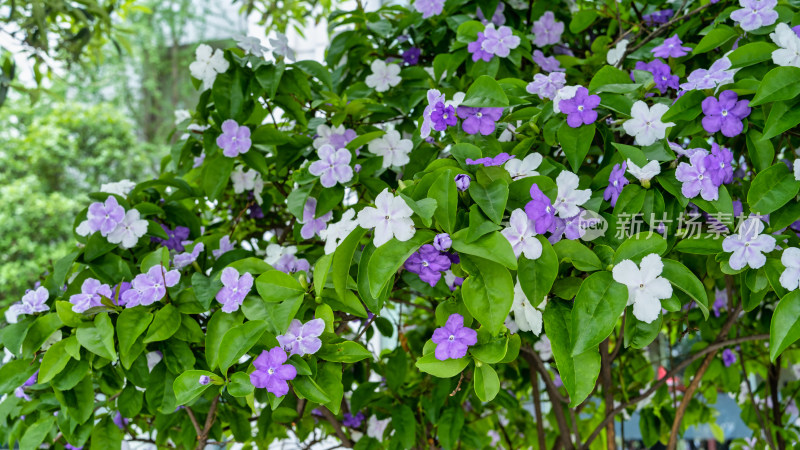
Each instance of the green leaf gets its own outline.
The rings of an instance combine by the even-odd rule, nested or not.
[[[592,25],[599,15],[597,10],[593,9],[586,9],[575,12],[572,16],[572,19],[569,24],[570,33],[577,34],[585,30]]]
[[[575,240],[563,240],[556,243],[553,247],[558,257],[560,262],[569,262],[577,269],[583,271],[591,271],[602,270],[604,267],[597,255],[584,245]]]
[[[230,380],[227,385],[227,389],[229,394],[235,397],[245,397],[254,393],[255,388],[250,379],[249,374],[242,372],[236,372],[231,375]]]
[[[462,286],[462,295],[465,303],[471,315],[475,318],[493,334],[499,332],[510,311],[513,300],[513,282],[508,269],[493,261],[470,255],[461,255],[462,268],[469,274]]]
[[[772,316],[770,327],[770,340],[769,345],[770,355],[770,359],[773,363],[786,348],[795,342],[800,338],[800,290],[794,290],[785,295],[778,303]]]
[[[344,391],[344,387],[342,383],[342,365],[334,363],[325,363],[317,365],[316,383],[331,400],[325,404],[334,414],[338,414],[341,408]]]
[[[191,280],[193,291],[198,302],[203,306],[204,310],[208,310],[216,294],[223,286],[219,276],[209,277],[204,276],[202,273],[197,272],[192,275]]]
[[[740,46],[731,52],[728,56],[733,68],[738,68],[745,67],[760,63],[771,59],[772,52],[778,48],[776,45],[766,42],[753,42]],[[766,81],[765,77],[760,86]],[[750,106],[755,106],[752,101]]]
[[[353,261],[353,257],[361,239],[367,231],[358,226],[350,235],[341,242],[334,252],[332,266],[333,267],[332,280],[337,294],[341,299],[345,299],[345,293],[349,275],[350,267]],[[300,286],[298,282],[297,286]]]
[[[53,344],[43,356],[38,376],[38,383],[47,383],[54,377],[64,369],[71,358],[70,354],[66,350],[66,346],[75,341],[75,338],[69,338],[73,340],[64,339]]]
[[[395,430],[396,439],[398,439],[402,448],[409,449],[413,448],[416,441],[416,427],[417,423],[413,412],[409,406],[404,403],[392,408],[392,425]]]
[[[181,322],[181,316],[179,311],[171,304],[167,304],[162,309],[157,312],[153,321],[148,330],[143,342],[146,344],[152,342],[156,342],[165,340],[172,336],[180,328]]]
[[[353,341],[344,341],[336,344],[324,344],[316,354],[317,358],[332,362],[354,363],[368,358],[372,358],[372,353],[358,343]]]
[[[185,405],[190,403],[204,392],[208,388],[215,385],[211,383],[204,385],[199,382],[201,376],[216,377],[216,375],[212,372],[201,370],[190,370],[184,372],[175,379],[173,383],[173,388],[178,405]]]
[[[613,332],[616,323],[624,311],[628,300],[627,288],[623,285],[614,281],[611,272],[603,271],[594,274],[585,279],[576,295],[572,313],[572,346],[571,355],[574,357],[595,348]]]
[[[500,388],[500,383],[499,378],[495,370],[489,364],[482,364],[474,371],[474,389],[476,394],[480,400],[485,402],[492,401],[496,396]]]
[[[258,341],[263,333],[266,331],[267,325],[265,321],[248,321],[227,331],[223,337],[219,348],[218,365],[224,375],[230,366],[236,362],[250,350]]]
[[[800,76],[800,68],[787,66],[781,66],[772,69],[763,78],[754,96],[749,105],[752,107],[767,103],[794,99],[800,92],[800,83],[796,83]],[[771,51],[761,56],[769,59],[771,55]],[[761,44],[774,47],[774,45],[761,42]],[[737,50],[747,47],[757,43],[752,43]]]
[[[23,384],[36,371],[37,366],[30,361],[32,360],[14,359],[0,366],[0,396],[7,394]]]
[[[57,300],[55,303],[57,313],[62,322],[66,325],[70,327],[76,328],[83,324],[86,316],[80,313],[76,313],[72,310],[73,304],[66,301]]]
[[[505,107],[509,106],[509,100],[505,93],[498,83],[493,78],[486,75],[480,75],[473,83],[467,91],[464,100],[461,104],[462,106],[477,107]]]
[[[593,140],[596,128],[595,124],[587,125],[583,125],[577,128],[572,128],[565,121],[559,128],[557,132],[558,140],[574,172],[577,172],[585,159]]]
[[[256,280],[256,284],[257,290],[263,300],[267,302],[279,302],[303,297],[306,291],[299,282],[289,274],[276,270],[270,270],[260,275]]]
[[[121,448],[123,436],[123,432],[113,421],[110,415],[108,415],[93,427],[91,434],[90,445],[89,450],[103,450]]]
[[[702,111],[701,103],[706,97],[705,92],[698,90],[694,90],[686,93],[677,100],[662,117],[662,121],[667,122],[675,120],[679,121],[694,120]],[[636,160],[634,162],[638,164]]]
[[[328,254],[320,257],[316,262],[314,268],[314,287],[316,296],[320,296],[325,286],[332,263],[333,259],[333,254]]]
[[[421,371],[440,378],[450,378],[460,373],[466,368],[470,361],[469,357],[465,357],[457,359],[450,359],[443,361],[436,359],[434,353],[431,352],[418,359],[415,366]]]
[[[84,252],[83,258],[86,263],[91,262],[118,247],[117,244],[113,244],[108,242],[107,238],[102,236],[99,232],[95,232],[88,238]]]
[[[437,437],[443,450],[453,450],[458,446],[466,416],[460,406],[453,406],[448,408],[442,413],[437,426],[438,430]]]
[[[296,394],[301,398],[304,398],[316,403],[324,404],[329,402],[330,398],[325,393],[321,387],[309,376],[299,376],[292,380],[292,385]]]
[[[28,329],[26,334],[22,343],[22,353],[23,357],[29,357],[39,350],[46,340],[57,330],[64,326],[57,313],[50,313],[38,317]]]
[[[49,415],[45,415],[27,428],[21,438],[18,446],[22,449],[34,449],[39,448],[44,441],[55,424],[55,418]]]
[[[517,273],[517,277],[521,287],[527,298],[533,303],[540,302],[544,297],[548,295],[558,274],[559,259],[556,253],[550,243],[543,236],[539,235],[535,237],[541,242],[543,250],[541,256],[535,260],[530,260],[522,255],[519,261],[519,269]]]
[[[665,253],[667,249],[667,242],[659,233],[641,232],[631,236],[622,243],[616,251],[614,257],[614,265],[618,264],[622,261],[628,259],[638,264],[640,263],[642,258],[653,253],[661,255]]]
[[[432,222],[433,215],[437,208],[437,202],[432,198],[426,198],[416,201],[410,197],[401,193],[399,195],[421,220],[426,227],[430,227]]]
[[[720,47],[727,42],[738,36],[738,33],[731,27],[724,25],[717,25],[717,27],[711,30],[708,34],[703,37],[694,49],[692,53],[694,55],[701,54]]]
[[[371,241],[363,248],[358,267],[357,280],[357,289],[361,299],[369,310],[375,314],[379,314],[391,289],[391,285],[387,283],[381,293],[376,297],[371,295],[370,291],[368,274],[369,262],[376,250]]]
[[[131,418],[135,417],[140,412],[143,405],[143,392],[138,390],[133,384],[129,383],[123,389],[121,394],[117,403],[120,412],[124,417]]]
[[[517,259],[509,242],[501,233],[496,231],[489,233],[470,243],[467,242],[467,238],[468,230],[462,229],[451,236],[453,242],[452,248],[460,253],[476,256],[493,261],[513,270],[517,269]]]
[[[598,92],[602,92],[601,87],[609,85],[631,85],[633,84],[628,73],[615,67],[609,65],[605,65],[598,70],[594,75],[589,84],[588,90],[593,93]]]
[[[675,245],[674,250],[684,253],[692,254],[707,255],[720,253],[722,250],[722,244],[723,238],[718,237],[714,240],[714,235],[706,234],[701,235],[681,240]]]
[[[131,365],[145,348],[143,344],[136,344],[137,340],[148,327],[153,319],[153,315],[143,307],[136,307],[123,310],[117,318],[116,327],[117,338],[119,342],[119,350],[121,363],[126,369],[130,369]]]
[[[478,329],[478,340],[477,344],[469,348],[469,352],[473,357],[481,362],[489,364],[494,364],[503,360],[507,351],[509,340],[508,335],[502,334],[493,337],[485,328]]]
[[[333,91],[333,84],[332,77],[327,68],[318,62],[313,60],[296,61],[292,66],[299,68],[304,72],[312,75],[324,84],[329,90]]]
[[[771,141],[762,139],[763,135],[757,130],[750,128],[746,136],[746,144],[748,149],[748,153],[753,164],[758,172],[764,171],[772,165],[775,155],[775,150]]]
[[[750,207],[751,212],[755,214],[765,215],[773,212],[780,208],[796,197],[800,188],[800,182],[796,181],[793,174],[790,170],[783,162],[780,162],[757,174],[751,185],[747,195],[747,201]]]
[[[763,135],[762,139],[770,139],[783,133],[800,124],[800,108],[797,107],[797,104],[791,104],[785,101],[773,103],[764,127]]]
[[[437,205],[434,214],[437,223],[443,230],[452,234],[455,227],[457,215],[458,197],[457,188],[453,180],[455,176],[455,171],[447,170],[443,170],[436,182],[429,188],[428,197],[434,199]]]
[[[369,261],[368,272],[369,287],[370,293],[373,297],[378,297],[385,286],[409,257],[415,252],[425,243],[432,241],[434,233],[427,230],[417,230],[413,238],[407,241],[401,242],[394,238],[376,249]]]
[[[114,343],[114,328],[107,313],[104,312],[97,315],[94,320],[94,326],[79,328],[76,333],[78,342],[84,347],[90,351],[100,356],[115,362],[117,359]]]
[[[664,264],[664,269],[660,274],[672,283],[676,287],[687,294],[696,302],[706,319],[708,319],[708,297],[706,294],[706,289],[694,273],[685,266],[679,262],[671,259],[661,259]]]
[[[487,217],[495,223],[499,224],[503,217],[509,193],[509,187],[506,181],[502,179],[496,179],[485,187],[478,182],[472,183],[469,188],[470,195]],[[434,185],[431,189],[435,189]]]
[[[638,349],[644,348],[652,343],[660,332],[663,316],[660,314],[656,320],[648,324],[637,319],[633,314],[633,306],[627,308],[624,335],[624,343],[625,347],[632,347]]]

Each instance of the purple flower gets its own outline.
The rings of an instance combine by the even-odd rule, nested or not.
[[[715,317],[720,317],[720,314],[723,308],[727,307],[727,296],[726,291],[717,289],[715,291],[715,300],[712,306],[712,311]]]
[[[125,306],[126,302],[122,298],[123,294],[130,289],[131,289],[132,285],[130,282],[124,281],[117,284],[112,290],[113,297],[112,300],[113,303],[119,306]]]
[[[353,177],[353,171],[350,166],[351,154],[347,149],[343,148],[335,149],[330,145],[324,145],[317,150],[320,160],[313,162],[309,167],[309,172],[313,175],[320,177],[320,181],[323,187],[329,188],[334,186],[338,183],[344,184],[350,181]]]
[[[502,2],[498,3],[497,7],[491,19],[491,23],[499,27],[504,24],[506,20],[503,13],[505,7]],[[477,17],[479,21],[485,25],[487,25],[489,22],[485,17],[482,10],[479,7],[476,12]]]
[[[223,312],[230,313],[237,311],[251,289],[253,285],[253,276],[246,272],[240,276],[239,271],[231,267],[227,267],[222,271],[221,278],[223,286],[216,294],[216,300],[223,305],[221,309]]]
[[[26,393],[23,386],[22,386],[15,388],[14,393],[15,397],[20,398],[26,401],[31,401],[31,397]]]
[[[594,220],[588,220],[581,217],[585,212],[585,210],[581,210],[581,212],[574,216],[564,219],[557,217],[555,219],[555,225],[551,235],[547,240],[553,244],[561,240],[562,236],[567,238],[569,240],[576,240],[582,238],[586,232],[586,226],[593,224]]]
[[[623,189],[629,182],[625,177],[625,175],[627,168],[627,164],[624,160],[621,165],[617,164],[613,167],[609,178],[609,183],[604,192],[604,200],[609,201],[609,202],[613,208],[616,204],[617,200]]]
[[[466,191],[469,187],[471,182],[471,176],[464,174],[457,174],[454,179],[457,189],[462,192]]]
[[[712,147],[711,154],[705,157],[704,162],[707,173],[710,175],[715,185],[719,186],[723,184],[730,184],[733,180],[733,168],[732,166],[733,154],[729,149],[722,147],[715,143],[712,143]]]
[[[488,24],[483,32],[485,38],[480,47],[485,51],[500,57],[508,57],[511,49],[518,47],[520,43],[520,37],[514,36],[511,28],[507,26],[502,26],[495,28],[494,24]]]
[[[565,86],[566,82],[564,72],[553,72],[548,75],[538,73],[534,75],[534,80],[526,86],[526,91],[532,94],[536,94],[542,99],[546,98],[552,100],[555,96],[558,90]]]
[[[482,46],[486,38],[484,32],[477,32],[477,40],[468,44],[467,49],[472,54],[472,58],[473,62],[477,62],[478,60],[482,60],[488,63],[495,56],[489,52],[484,50]]]
[[[316,318],[303,324],[298,319],[293,319],[286,333],[276,337],[279,343],[285,351],[289,352],[289,356],[295,354],[302,356],[315,353],[320,349],[322,344],[319,338],[325,329],[325,323],[323,319]]]
[[[727,348],[723,351],[722,358],[723,362],[725,366],[725,367],[729,367],[737,361],[737,357],[736,356],[732,350],[728,348]]]
[[[538,65],[544,72],[562,72],[566,70],[561,67],[559,61],[553,56],[545,57],[543,53],[539,50],[534,50],[532,58],[534,63]]]
[[[319,149],[326,145],[331,145],[335,149],[345,148],[348,143],[357,137],[356,132],[352,129],[347,129],[342,125],[335,127],[330,127],[324,124],[320,124],[317,128],[317,132],[313,144],[314,148]]]
[[[300,271],[310,272],[310,263],[304,258],[297,258],[294,254],[290,254],[283,254],[273,266],[277,270],[290,274]]]
[[[474,160],[468,157],[465,161],[467,165],[484,165],[485,167],[498,166],[502,165],[508,161],[515,157],[515,155],[510,155],[505,152],[503,152],[494,157],[485,157]],[[458,175],[455,180],[458,182]],[[467,182],[467,187],[469,186],[469,182]]]
[[[491,107],[481,108],[475,107],[459,106],[457,111],[459,117],[463,119],[462,127],[465,132],[471,135],[479,133],[485,136],[493,133],[496,127],[495,123],[502,115],[503,111],[503,107]]]
[[[157,238],[155,237],[151,238],[152,241],[163,245],[169,249],[179,252],[183,252],[184,250],[183,242],[188,239],[190,232],[189,228],[182,226],[176,226],[175,229],[171,229],[164,224],[160,224],[162,228],[168,236],[168,239]]]
[[[441,278],[441,272],[450,269],[451,265],[451,259],[444,253],[438,250],[432,244],[425,244],[416,252],[411,255],[406,261],[404,265],[405,269],[411,272],[419,275],[421,280],[427,283],[433,288]]]
[[[39,370],[38,370],[32,374],[23,384],[22,387],[28,387],[37,384]]]
[[[404,63],[411,66],[418,64],[419,58],[421,54],[421,49],[416,47],[412,47],[404,51],[402,55]]]
[[[362,423],[365,418],[364,414],[362,412],[358,412],[355,416],[349,413],[343,413],[343,419],[342,424],[347,427],[352,428],[356,428],[360,427]]]
[[[199,377],[198,383],[201,385],[207,385],[209,384],[211,380],[209,376],[205,375],[203,375]]]
[[[691,48],[682,46],[682,42],[676,33],[671,37],[665,39],[662,45],[656,47],[652,50],[655,57],[666,58],[672,57],[677,58],[687,55]]]
[[[204,162],[205,157],[205,153],[202,153],[198,156],[193,158],[193,164],[192,168],[197,168],[201,166]]]
[[[765,26],[771,25],[775,23],[779,16],[774,9],[777,4],[777,0],[739,0],[739,3],[742,8],[731,13],[730,18],[739,24],[744,31],[753,31]]]
[[[49,293],[46,288],[40,286],[33,290],[28,290],[23,296],[21,300],[21,308],[24,314],[34,314],[40,312],[45,312],[50,309],[46,302],[49,297]]]
[[[301,237],[304,239],[311,239],[315,235],[320,235],[320,232],[327,228],[327,222],[331,220],[332,216],[332,210],[318,218],[315,219],[317,203],[317,198],[309,197],[306,202],[304,207],[302,220],[298,222],[304,225],[301,229]]]
[[[567,114],[567,124],[573,128],[577,128],[584,124],[588,125],[594,123],[597,119],[597,112],[593,110],[600,104],[600,97],[597,95],[589,95],[586,87],[579,87],[573,97],[559,102],[560,111]]]
[[[735,70],[730,70],[732,63],[727,57],[723,57],[714,62],[708,70],[704,69],[695,69],[687,78],[687,83],[681,84],[680,88],[686,90],[700,90],[713,88],[719,85],[723,85],[733,81]]]
[[[450,290],[453,291],[455,290],[457,286],[461,286],[463,284],[464,278],[456,276],[450,269],[444,273],[445,282]]]
[[[160,264],[152,267],[145,273],[140,274],[135,277],[132,282],[132,288],[126,291],[122,296],[123,301],[125,301],[126,308],[131,308],[140,305],[146,306],[162,299],[166,294],[166,288],[176,285],[180,279],[180,272],[173,270],[168,271]]]
[[[268,351],[264,351],[254,360],[253,364],[256,369],[250,376],[251,383],[257,388],[266,388],[268,392],[272,393],[278,397],[282,397],[288,393],[289,389],[287,381],[292,380],[297,376],[297,372],[294,366],[288,364],[284,364],[288,359],[286,354],[281,347],[274,347]]]
[[[93,278],[87,278],[83,283],[81,287],[81,294],[75,294],[71,296],[69,300],[73,305],[72,310],[77,313],[82,313],[91,308],[102,306],[101,300],[103,296],[110,299],[113,295],[109,285],[100,283],[102,282]]]
[[[91,232],[100,231],[101,235],[105,237],[115,229],[125,216],[125,211],[123,207],[119,205],[115,196],[109,196],[104,203],[97,202],[93,203],[89,206],[87,216],[88,222]]]
[[[650,72],[653,76],[654,82],[657,88],[662,94],[667,92],[668,88],[679,89],[679,76],[671,74],[670,66],[659,60],[654,60],[646,64],[640,60],[636,64],[635,69]],[[630,78],[634,78],[632,73]]]
[[[179,270],[190,265],[196,261],[200,253],[204,251],[204,243],[197,243],[193,248],[191,252],[186,252],[175,255],[173,259],[173,263],[175,268]]]
[[[218,259],[224,254],[234,249],[235,241],[233,244],[230,240],[230,235],[225,235],[220,239],[219,243],[219,247],[217,250],[213,250],[212,254],[214,258]]]
[[[124,430],[127,425],[129,422],[129,420],[123,417],[119,411],[118,411],[112,420],[113,420],[113,422],[120,430]]]
[[[442,233],[435,236],[432,244],[436,250],[441,251],[439,252],[444,252],[449,250],[452,244],[452,239],[448,233]]]
[[[547,45],[556,44],[560,42],[562,34],[564,30],[564,22],[556,21],[553,11],[546,11],[540,18],[533,23],[532,30],[534,37],[533,43],[538,47],[543,47]]]
[[[246,153],[251,148],[250,129],[245,125],[240,126],[235,120],[229,119],[223,122],[221,127],[222,135],[218,136],[216,142],[219,147],[223,149],[223,155],[227,157],[236,157],[237,155]]]
[[[438,102],[431,114],[431,119],[433,123],[433,129],[437,131],[442,131],[446,130],[448,126],[453,126],[457,125],[457,120],[455,108],[451,105],[446,106],[444,102]]]
[[[705,161],[706,155],[697,151],[690,158],[690,165],[682,161],[676,170],[675,175],[677,180],[683,182],[681,192],[687,198],[693,198],[700,194],[703,199],[707,201],[713,201],[719,199],[718,186],[714,182],[710,173],[707,172]]]
[[[83,450],[83,448],[82,446],[78,447],[79,446],[74,446],[68,443],[65,443],[65,450]]]
[[[468,347],[477,344],[477,332],[473,329],[464,326],[464,317],[457,313],[450,315],[444,327],[437,328],[433,333],[432,340],[437,346],[435,350],[435,358],[442,361],[449,359],[459,359],[467,355]]]
[[[671,9],[664,9],[666,10],[651,12],[653,13],[644,14],[642,18],[645,25],[651,26],[656,25],[661,25],[667,23],[671,19],[675,12]]]
[[[741,133],[743,129],[743,125],[742,120],[750,114],[749,100],[738,100],[738,95],[733,91],[727,90],[720,93],[718,100],[712,96],[703,100],[702,104],[702,109],[705,116],[702,120],[703,128],[710,133],[721,131],[724,136],[729,137],[734,137]]]
[[[530,193],[532,200],[526,204],[525,211],[529,219],[533,221],[535,226],[535,230],[537,234],[543,234],[549,230],[554,225],[555,213],[555,209],[550,200],[540,189],[534,182],[530,189]]]

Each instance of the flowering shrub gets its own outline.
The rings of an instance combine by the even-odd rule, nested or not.
[[[645,445],[663,441],[672,449],[688,426],[708,423],[719,440],[725,437],[710,406],[720,394],[733,394],[755,436],[747,445],[781,448],[799,438],[793,397],[800,383],[790,371],[800,356],[800,239],[800,166],[795,159],[800,38],[790,26],[798,17],[793,6],[766,1],[684,3],[672,10],[648,4],[582,4],[416,0],[410,10],[398,6],[331,14],[333,37],[325,63],[296,60],[284,37],[272,40],[272,59],[252,38],[227,51],[200,45],[191,71],[202,94],[185,136],[164,161],[159,179],[102,186],[75,221],[76,250],[51,267],[45,280],[7,310],[1,341],[10,357],[1,369],[0,435],[12,445],[116,448],[124,438],[186,448],[238,441],[261,447],[287,435],[312,442],[329,436],[355,448],[614,448],[615,424],[637,411]]]

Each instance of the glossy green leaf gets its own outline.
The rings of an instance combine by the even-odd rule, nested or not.
[[[475,318],[493,334],[499,332],[510,311],[513,300],[513,282],[508,269],[493,261],[470,255],[461,255],[462,268],[469,274],[462,286],[462,295],[465,303],[470,313]]]
[[[595,348],[613,332],[615,326],[625,309],[628,299],[628,292],[625,286],[614,281],[611,273],[606,271],[593,274],[584,280],[576,296],[572,312],[572,318],[571,341],[573,346],[571,353],[573,357]]]

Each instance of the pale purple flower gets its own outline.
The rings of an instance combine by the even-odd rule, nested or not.
[[[229,119],[223,122],[221,127],[222,131],[221,135],[217,137],[216,142],[219,147],[223,149],[223,155],[227,157],[235,157],[238,155],[246,153],[250,148],[252,143],[250,137],[251,133],[249,128],[244,125],[240,126],[235,120]]]
[[[682,46],[682,42],[676,33],[671,37],[665,39],[662,45],[653,48],[653,53],[655,57],[666,58],[672,57],[677,58],[687,55],[691,48]]]
[[[198,156],[193,158],[193,164],[192,168],[197,168],[201,166],[204,162],[205,157],[205,153],[202,153]]]
[[[310,272],[310,263],[304,258],[298,258],[293,254],[283,254],[273,266],[277,270],[290,274],[300,271]]]
[[[709,69],[695,69],[687,78],[687,83],[680,84],[680,88],[684,90],[701,90],[713,88],[732,82],[736,70],[730,69],[732,65],[731,61],[727,57],[723,57],[713,63]]]
[[[496,166],[500,166],[504,164],[508,161],[515,157],[515,155],[510,155],[505,152],[503,152],[494,157],[485,157],[474,160],[467,157],[465,161],[467,165],[482,165],[486,167]],[[458,176],[456,176],[456,181],[458,184]],[[467,188],[469,185],[469,181],[467,181]]]
[[[234,249],[235,247],[235,242],[232,243],[229,235],[225,235],[220,239],[219,244],[219,248],[211,252],[214,258],[218,259],[224,254]]]
[[[623,189],[629,182],[625,177],[625,174],[627,170],[627,165],[625,161],[620,164],[615,164],[609,176],[609,183],[604,192],[604,200],[609,201],[612,207],[616,205],[617,200]]]
[[[180,270],[190,265],[196,261],[200,253],[204,251],[204,243],[196,243],[191,252],[186,252],[175,255],[173,262],[176,269]]]
[[[83,283],[81,287],[81,294],[75,294],[71,296],[69,300],[73,305],[72,310],[77,313],[82,313],[91,308],[102,306],[101,301],[103,297],[111,299],[113,295],[108,284],[102,284],[99,280],[92,278],[87,278]]]
[[[720,146],[716,143],[712,143],[712,147],[711,154],[705,157],[704,162],[707,172],[711,177],[714,183],[718,186],[731,183],[733,180],[733,166],[732,168],[733,153],[728,149]]]
[[[356,132],[352,129],[347,129],[342,125],[335,127],[330,127],[324,124],[320,124],[316,130],[316,136],[313,142],[313,147],[316,149],[320,149],[325,145],[329,145],[336,149],[345,148],[347,144],[357,137]]]
[[[678,89],[679,87],[679,76],[671,74],[670,66],[660,60],[654,60],[646,64],[645,62],[639,61],[635,65],[636,70],[649,71],[653,76],[654,82],[657,88],[662,94],[667,92],[669,88]],[[634,79],[633,74],[631,74],[631,78]]]
[[[715,289],[715,300],[712,306],[712,311],[715,317],[720,317],[721,312],[727,305],[727,294],[725,290]]]
[[[163,299],[166,294],[166,288],[174,286],[180,281],[180,272],[173,270],[168,271],[160,264],[152,267],[145,273],[140,274],[135,277],[131,284],[131,288],[122,295],[122,299],[128,309],[140,305],[146,306]]]
[[[766,26],[774,24],[778,18],[778,14],[774,9],[777,4],[777,0],[739,0],[739,3],[742,8],[732,12],[729,17],[740,25],[739,26],[745,31],[753,31]]]
[[[426,19],[435,15],[438,15],[442,13],[445,2],[445,0],[414,0],[414,7],[416,11],[422,14],[423,19]]]
[[[25,387],[22,386],[15,388],[14,393],[15,397],[20,398],[26,401],[31,401],[31,397],[26,393],[24,388]]]
[[[211,380],[209,376],[205,375],[203,375],[199,377],[198,383],[201,385],[207,385],[209,384]]]
[[[544,72],[562,72],[566,70],[560,66],[560,62],[553,56],[546,57],[540,50],[534,50],[532,59],[534,63],[538,65]]]
[[[740,225],[737,233],[727,236],[724,240],[722,244],[723,251],[731,253],[729,264],[732,269],[739,270],[747,266],[754,269],[758,269],[764,266],[766,262],[766,257],[763,253],[768,253],[774,250],[776,245],[776,239],[769,235],[761,234],[764,229],[764,225],[758,217],[751,217],[744,220]]]
[[[721,131],[724,136],[729,137],[735,137],[743,131],[743,124],[742,120],[750,114],[749,100],[738,100],[738,95],[733,91],[727,90],[720,93],[718,100],[712,96],[703,100],[702,104],[702,108],[704,115],[702,122],[703,128],[710,133]]]
[[[488,63],[495,56],[490,52],[483,50],[483,44],[486,39],[484,32],[478,32],[476,41],[469,43],[467,47],[468,51],[472,54],[472,61],[477,62],[478,60],[482,60]]]
[[[473,135],[479,133],[484,136],[492,134],[496,128],[495,122],[500,119],[503,113],[503,107],[491,107],[481,108],[475,107],[459,106],[457,110],[459,117],[463,119],[462,128],[468,134]]]
[[[112,288],[112,295],[113,293],[112,303],[113,303],[119,306],[126,306],[126,302],[122,297],[125,292],[131,289],[132,285],[130,282],[124,281],[119,283]]]
[[[509,226],[502,230],[501,233],[509,242],[516,257],[523,255],[528,259],[533,260],[537,259],[541,256],[543,248],[541,243],[536,237],[535,226],[523,209],[515,209],[511,214],[509,221]]]
[[[555,209],[550,200],[540,189],[534,182],[530,189],[530,193],[532,200],[527,203],[525,207],[525,211],[529,219],[534,222],[535,230],[537,234],[543,234],[549,230],[554,225],[555,213]]]
[[[314,235],[318,235],[327,228],[327,222],[331,220],[332,216],[332,210],[318,218],[316,218],[317,198],[309,197],[304,205],[303,216],[299,223],[304,225],[301,229],[301,237],[304,239],[311,239]]]
[[[422,138],[429,138],[432,128],[433,123],[431,117],[436,105],[440,102],[446,103],[446,96],[436,89],[429,89],[427,92],[427,96],[428,104],[423,112],[423,121],[420,127],[420,134]]]
[[[295,354],[302,356],[309,354],[314,354],[320,349],[322,344],[319,338],[325,329],[325,323],[323,319],[318,318],[309,321],[304,324],[297,319],[293,319],[286,333],[275,337],[284,350],[291,355]]]
[[[124,430],[127,425],[129,422],[129,420],[123,417],[119,411],[118,411],[112,420],[115,425],[121,430]]]
[[[703,199],[707,201],[713,201],[719,198],[718,186],[714,182],[711,174],[707,172],[705,161],[706,156],[704,154],[697,152],[690,157],[690,165],[685,162],[681,162],[676,170],[675,175],[677,180],[683,182],[681,192],[687,198],[693,198],[700,194]]]
[[[412,47],[403,52],[402,56],[405,64],[411,66],[418,64],[419,58],[421,54],[421,49],[416,47]]]
[[[49,297],[49,293],[46,288],[40,286],[34,290],[29,290],[23,296],[21,300],[21,304],[24,309],[24,314],[34,314],[40,312],[45,312],[50,309],[46,303]]]
[[[226,267],[222,272],[220,279],[224,286],[217,293],[215,297],[217,301],[223,305],[221,310],[226,313],[230,313],[237,311],[252,288],[254,279],[251,274],[246,272],[240,276],[239,271],[231,267]]]
[[[728,348],[727,348],[723,351],[722,358],[723,362],[725,366],[725,367],[729,367],[737,361],[737,357],[736,356],[732,350]]]
[[[442,272],[450,269],[452,262],[446,253],[436,249],[432,244],[425,244],[416,252],[409,257],[404,264],[405,269],[412,273],[418,274],[421,280],[427,283],[433,288],[441,278]]]
[[[289,387],[287,381],[292,380],[297,376],[297,372],[294,366],[289,364],[285,364],[288,358],[282,347],[274,347],[268,351],[264,351],[254,360],[253,364],[256,370],[250,374],[251,383],[257,388],[266,388],[267,391],[279,397],[286,395],[289,391]]]
[[[499,2],[490,22],[499,27],[504,24],[506,20],[503,14],[505,7],[504,3]],[[486,26],[490,21],[488,21],[479,6],[476,13],[478,20]]]
[[[351,153],[345,148],[334,149],[332,145],[324,145],[317,150],[320,160],[313,162],[309,167],[309,172],[313,175],[320,177],[320,182],[323,187],[329,188],[334,186],[338,183],[344,184],[350,181],[353,177],[353,171],[349,164],[351,160]]]
[[[362,412],[358,412],[355,416],[349,413],[344,413],[343,418],[342,424],[346,427],[351,428],[356,428],[360,427],[362,423],[365,418],[364,414]]]
[[[457,286],[461,286],[463,284],[464,278],[456,276],[451,270],[444,271],[444,276],[445,282],[448,287],[450,291],[454,291]]]
[[[466,191],[469,187],[471,182],[471,176],[464,174],[457,174],[454,179],[457,189],[462,192]]]
[[[437,328],[434,332],[431,340],[436,344],[435,355],[436,359],[443,361],[450,359],[459,359],[467,355],[468,347],[477,344],[477,332],[473,329],[464,326],[464,317],[457,313],[450,315],[443,327]]]
[[[436,250],[443,252],[448,251],[452,245],[452,239],[448,233],[440,233],[435,236],[432,244]]]
[[[657,25],[661,25],[667,23],[673,16],[675,12],[671,9],[666,9],[661,11],[655,11],[651,13],[645,14],[642,17],[644,24],[650,26]],[[714,3],[714,1],[711,2]]]
[[[594,123],[597,119],[598,113],[593,109],[600,105],[600,97],[597,95],[589,95],[587,87],[579,87],[572,98],[559,101],[559,108],[561,112],[567,114],[567,124],[573,128],[577,128],[584,124],[587,125]]]
[[[109,196],[104,203],[97,202],[93,203],[89,206],[87,216],[88,222],[91,232],[100,231],[101,235],[105,237],[114,230],[117,226],[125,217],[125,211],[114,196]]]
[[[552,72],[548,75],[538,73],[534,75],[534,80],[526,86],[526,91],[529,93],[538,95],[540,99],[548,99],[552,100],[555,96],[558,90],[565,86],[566,82],[565,75],[563,72]]]
[[[562,34],[564,30],[564,22],[556,21],[553,11],[546,11],[538,20],[534,21],[532,28],[534,39],[533,44],[539,47],[543,47],[547,45],[556,44],[560,42]]]
[[[511,28],[506,26],[502,26],[495,28],[494,24],[488,24],[484,31],[485,38],[481,45],[483,50],[499,57],[508,57],[511,50],[519,46],[520,40],[519,36],[514,36]]]
[[[135,209],[131,209],[125,213],[124,217],[108,235],[107,240],[113,244],[120,244],[121,247],[126,249],[133,248],[138,243],[139,239],[147,233],[148,222],[141,218],[139,211]]]

